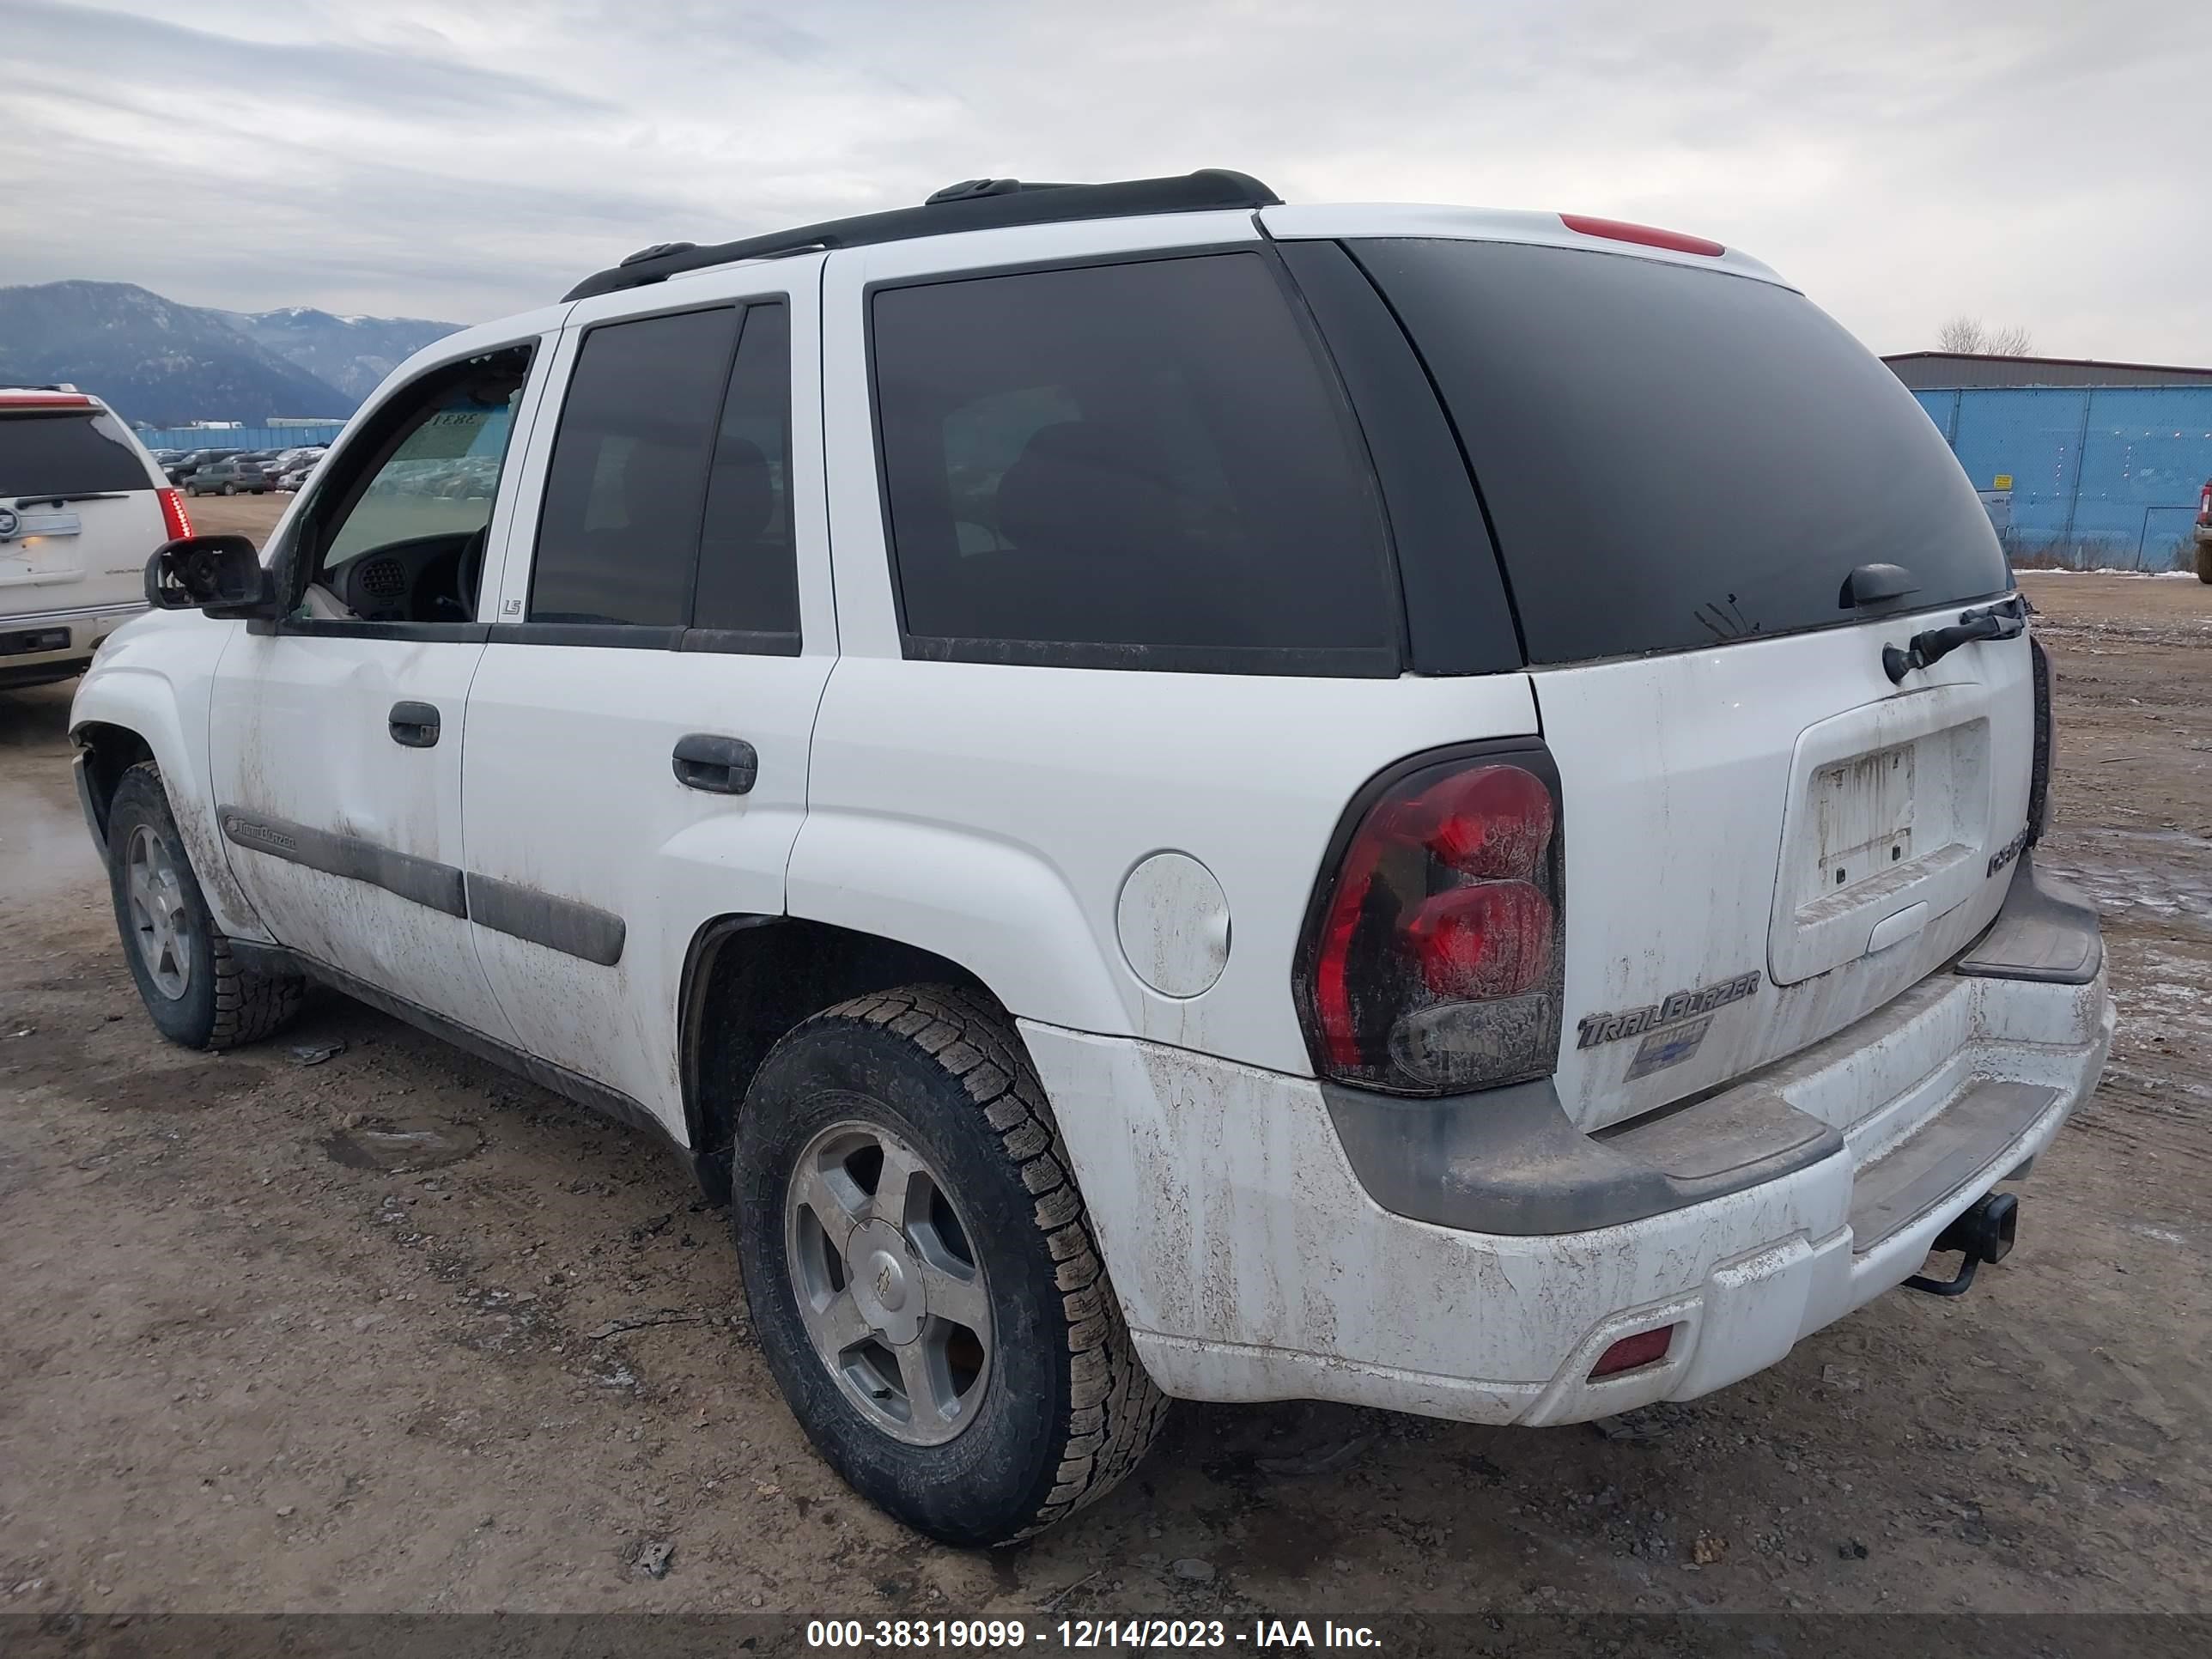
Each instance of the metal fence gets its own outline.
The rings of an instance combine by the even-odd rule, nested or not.
[[[2079,568],[2165,570],[2185,568],[2192,557],[2191,534],[2203,485],[2212,476],[2212,386],[1923,390],[1913,393],[1946,438],[1978,491],[2010,497],[2007,550],[2016,560]]]
[[[266,427],[238,427],[158,428],[138,428],[136,434],[149,449],[193,450],[205,448],[228,448],[246,450],[283,449],[331,443],[343,428],[343,421],[308,424]]]

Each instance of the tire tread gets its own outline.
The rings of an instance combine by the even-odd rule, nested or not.
[[[1043,1531],[1110,1491],[1141,1461],[1164,1426],[1169,1402],[1142,1365],[1106,1276],[1084,1200],[1070,1176],[1066,1148],[1042,1086],[1002,1009],[986,997],[957,986],[922,986],[873,994],[826,1009],[800,1028],[842,1019],[879,1025],[913,1042],[961,1085],[999,1139],[1000,1148],[1035,1201],[1032,1218],[1054,1264],[1071,1359],[1068,1398],[1059,1406],[1063,1443],[1054,1483],[1034,1516],[1001,1541],[1011,1544]]]
[[[211,1025],[204,1039],[194,1046],[210,1051],[222,1051],[258,1042],[276,1034],[295,1018],[304,1000],[305,981],[298,975],[264,974],[245,968],[237,959],[228,937],[216,927],[188,860],[185,866],[203,914],[208,916],[207,929],[214,973]],[[150,788],[154,800],[159,804],[168,835],[178,836],[158,763],[146,759],[128,769],[118,781],[112,799],[120,800],[134,782]]]

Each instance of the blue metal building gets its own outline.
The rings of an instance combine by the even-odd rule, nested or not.
[[[1927,411],[1991,508],[2015,557],[2082,568],[2163,570],[2185,568],[2192,556],[2191,534],[2204,483],[2212,477],[2212,370],[2019,358],[1990,359],[1912,354],[1887,360]],[[1942,378],[1969,382],[1947,387],[1929,382]]]

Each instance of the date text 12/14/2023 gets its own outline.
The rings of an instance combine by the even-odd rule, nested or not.
[[[1182,1648],[1272,1650],[1343,1649],[1377,1650],[1382,1642],[1371,1627],[1327,1620],[1263,1619],[1237,1626],[1218,1619],[1096,1618],[1034,1623],[1018,1619],[815,1620],[806,1626],[806,1644],[812,1649],[857,1650],[1009,1650],[1027,1647],[1054,1648],[1068,1651]]]

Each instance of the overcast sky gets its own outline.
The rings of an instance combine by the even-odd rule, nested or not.
[[[1258,174],[1288,200],[1413,200],[1595,212],[1706,234],[1765,258],[1883,352],[1923,347],[1954,312],[2027,326],[2045,354],[2212,363],[2212,51],[2201,0],[2019,0],[2007,5],[1801,0],[1449,3],[1449,0],[1090,0],[1085,3],[837,0],[750,7],[705,0],[530,0],[110,3],[0,0],[0,284],[77,276],[134,281],[184,301],[252,310],[287,304],[474,322],[551,300],[583,273],[653,240],[709,240],[919,199],[944,183],[981,174],[1090,179],[1232,167]]]

